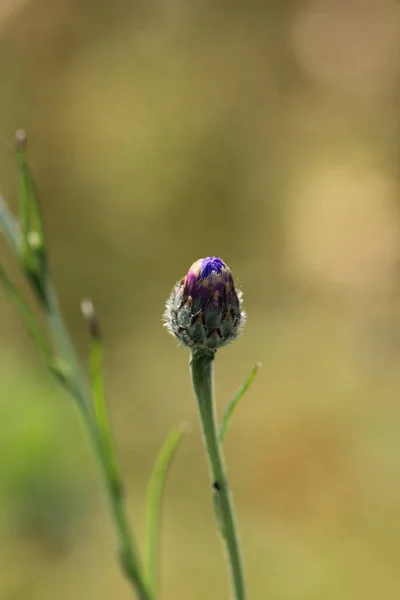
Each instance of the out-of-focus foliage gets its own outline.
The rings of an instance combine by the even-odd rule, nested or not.
[[[226,444],[227,460],[235,494],[251,598],[263,600],[370,600],[399,597],[400,402],[399,236],[399,5],[393,0],[363,3],[340,0],[242,3],[182,1],[25,0],[0,11],[0,131],[3,137],[0,174],[1,190],[15,208],[16,188],[14,164],[6,146],[18,126],[28,130],[32,165],[41,193],[54,275],[68,322],[82,357],[87,356],[86,332],[79,315],[80,298],[91,295],[99,309],[106,346],[106,372],[113,422],[127,484],[130,511],[138,537],[142,540],[146,478],[167,430],[184,419],[197,423],[189,376],[187,350],[176,348],[160,323],[164,301],[174,283],[199,256],[221,255],[243,287],[248,320],[243,339],[217,354],[216,385],[220,412],[257,359],[265,364],[232,424]],[[115,561],[112,531],[74,407],[46,375],[29,339],[5,297],[0,297],[0,599],[5,600],[131,597]],[[215,530],[204,457],[197,425],[183,445],[170,476],[164,510],[162,589],[164,600],[227,598],[225,570]],[[27,295],[8,248],[1,243],[1,262]]]

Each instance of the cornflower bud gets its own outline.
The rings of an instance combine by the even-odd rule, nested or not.
[[[213,353],[220,347],[227,344],[236,338],[245,322],[245,314],[242,308],[242,293],[236,291],[231,271],[221,259],[216,257],[207,257],[194,262],[188,272],[175,286],[167,302],[164,316],[165,324],[171,334],[175,335],[182,343],[190,348],[195,353]]]

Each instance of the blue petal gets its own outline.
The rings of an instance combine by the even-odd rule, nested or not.
[[[220,273],[222,269],[226,267],[225,263],[220,258],[212,256],[202,259],[201,278],[205,278],[210,276],[212,271],[215,271],[216,273]]]

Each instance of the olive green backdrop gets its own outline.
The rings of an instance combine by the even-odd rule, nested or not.
[[[248,322],[242,339],[218,354],[216,364],[217,403],[220,411],[257,360],[265,364],[236,414],[225,447],[236,502],[251,600],[390,600],[400,596],[400,521],[399,116],[400,20],[397,2],[300,1],[238,2],[186,0],[29,0],[4,3],[0,11],[0,179],[2,192],[15,208],[17,191],[14,163],[7,147],[17,127],[27,128],[31,161],[40,190],[51,251],[51,262],[65,316],[83,360],[87,354],[87,334],[78,309],[81,297],[92,296],[101,318],[106,348],[106,375],[111,413],[127,487],[129,510],[137,537],[142,541],[145,486],[154,456],[171,427],[186,421],[192,424],[172,470],[165,499],[162,544],[162,600],[228,599],[226,571],[214,524],[206,469],[188,371],[188,355],[162,327],[161,316],[170,289],[195,259],[212,254],[223,256],[243,290]],[[113,534],[91,456],[76,413],[69,400],[49,378],[10,303],[0,295],[0,600],[128,599],[132,596],[116,565]],[[0,244],[1,263],[29,296],[6,245]]]

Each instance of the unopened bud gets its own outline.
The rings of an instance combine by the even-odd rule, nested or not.
[[[169,331],[194,352],[199,353],[215,352],[216,349],[234,340],[237,336],[245,322],[245,314],[242,310],[242,303],[241,292],[236,291],[231,271],[221,259],[216,257],[208,257],[196,261],[190,268],[186,276],[176,284],[168,300],[164,317],[165,323]]]
[[[18,129],[15,133],[15,137],[17,149],[22,150],[26,150],[27,144],[27,136],[26,131],[22,129]]]
[[[43,245],[43,239],[41,235],[36,231],[30,231],[27,236],[27,240],[32,249],[39,250]]]
[[[93,339],[101,340],[101,331],[99,323],[92,301],[89,299],[83,299],[81,302],[81,311],[88,324],[90,334]]]

